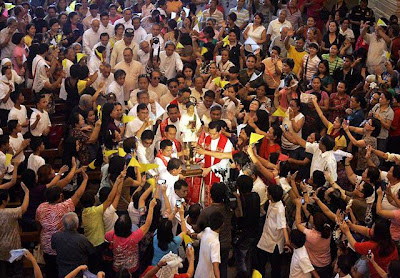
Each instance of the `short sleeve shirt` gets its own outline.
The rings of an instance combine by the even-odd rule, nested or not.
[[[36,220],[39,221],[42,228],[40,236],[40,241],[43,252],[50,255],[56,255],[56,251],[51,248],[51,239],[52,235],[58,232],[63,230],[62,218],[66,213],[71,212],[75,210],[75,206],[71,198],[63,202],[55,204],[51,204],[47,202],[41,204],[36,211]]]
[[[103,243],[104,241],[104,237],[105,233],[104,229],[103,212],[103,204],[98,206],[94,206],[87,208],[85,208],[82,213],[82,222],[84,229],[85,235],[89,240],[95,247]]]

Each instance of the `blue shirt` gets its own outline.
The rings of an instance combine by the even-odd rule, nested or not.
[[[181,244],[182,240],[183,239],[179,236],[175,236],[172,241],[168,244],[168,249],[164,251],[163,249],[162,251],[158,245],[157,230],[154,232],[153,243],[154,253],[152,261],[152,265],[156,265],[161,259],[164,255],[168,254],[170,251],[178,255],[178,249]]]

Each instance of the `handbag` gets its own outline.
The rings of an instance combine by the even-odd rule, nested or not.
[[[44,261],[43,251],[40,244],[39,244],[37,245],[36,245],[33,251],[33,256],[39,265],[40,264],[45,265],[45,259]]]

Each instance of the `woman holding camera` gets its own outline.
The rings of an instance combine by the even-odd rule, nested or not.
[[[339,224],[342,231],[346,236],[349,244],[358,254],[370,256],[371,252],[374,256],[374,260],[376,264],[386,271],[391,261],[398,259],[398,254],[396,246],[391,236],[390,229],[390,221],[383,219],[377,219],[373,227],[371,228],[354,224],[353,223],[344,221]],[[370,261],[368,262],[369,270],[369,277],[373,278],[377,278],[381,277]],[[350,230],[350,229],[355,232],[364,236],[365,237],[370,239],[363,242],[357,242],[354,238]]]
[[[296,207],[296,212],[295,219],[296,225],[299,231],[303,232],[306,236],[306,241],[305,246],[311,262],[316,270],[320,277],[332,277],[331,256],[330,251],[331,233],[331,229],[328,223],[328,219],[323,213],[319,212],[315,213],[312,217],[313,228],[309,229],[304,226],[301,221],[301,213],[302,203],[300,199],[295,199]]]

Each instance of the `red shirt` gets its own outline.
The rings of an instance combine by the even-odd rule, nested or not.
[[[269,160],[269,158],[270,154],[276,152],[280,152],[281,148],[280,148],[279,144],[275,144],[271,145],[269,144],[269,140],[265,137],[264,137],[261,144],[259,152],[259,156],[267,160]]]
[[[385,271],[387,272],[387,270],[389,263],[393,260],[397,260],[398,258],[398,254],[396,246],[393,251],[388,256],[384,257],[380,257],[379,254],[379,248],[377,243],[372,241],[368,241],[364,242],[356,242],[354,248],[356,252],[363,255],[367,255],[368,254],[368,250],[371,250],[374,255],[374,259],[377,264]],[[368,261],[369,268],[370,272],[370,277],[373,278],[380,278],[380,276],[375,269],[372,264]]]
[[[394,116],[393,120],[391,124],[391,127],[393,127],[397,129],[395,130],[390,129],[389,134],[391,136],[400,136],[400,107],[392,107],[392,108],[394,112]]]

